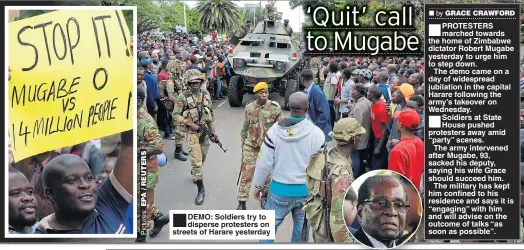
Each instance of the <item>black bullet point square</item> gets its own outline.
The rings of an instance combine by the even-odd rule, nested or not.
[[[172,219],[173,227],[187,227],[187,218],[186,214],[173,214]]]

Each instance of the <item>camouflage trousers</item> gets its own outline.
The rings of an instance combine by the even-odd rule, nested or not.
[[[183,142],[185,138],[185,134],[181,129],[183,125],[177,124],[175,122],[174,126],[175,142],[175,147],[178,147],[182,146]]]
[[[189,148],[189,156],[192,166],[191,173],[193,180],[201,180],[204,178],[203,171],[203,165],[205,161],[209,149],[210,141],[207,136],[202,144],[200,144],[199,139],[199,134],[188,133],[187,136]]]
[[[146,196],[146,226],[148,231],[152,230],[153,226],[152,220],[158,216],[158,211],[157,207],[154,203],[155,197],[155,189],[159,179],[159,173],[149,170],[148,173],[146,187],[147,187]],[[140,225],[140,220],[141,216],[138,208],[137,210],[138,215],[137,220],[138,225]],[[140,176],[138,176],[138,187],[140,190]]]
[[[252,183],[252,181],[254,174],[256,163],[260,151],[260,147],[256,148],[244,144],[242,154],[242,175],[238,191],[238,198],[237,196],[238,201],[247,201],[249,198],[249,194]],[[269,184],[271,180],[271,176],[268,177],[264,186],[264,190],[267,192]]]
[[[316,243],[330,243],[334,241],[330,241],[326,235],[326,230],[325,221],[323,220],[321,220],[321,222],[318,228],[319,229],[314,229],[313,224],[311,231],[312,231],[313,241]],[[355,242],[355,241],[351,233],[349,233],[349,237],[346,242]],[[344,232],[345,233],[346,233],[345,229]],[[337,232],[335,233],[340,233],[338,232]]]
[[[316,243],[331,243],[328,238],[323,234],[325,233],[320,233],[320,232],[316,230],[312,230],[313,241]]]

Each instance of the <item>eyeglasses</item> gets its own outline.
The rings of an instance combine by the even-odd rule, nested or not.
[[[371,200],[366,200],[362,201],[366,203],[371,203],[370,207],[374,210],[385,210],[390,208],[390,204],[393,203],[393,205],[396,211],[400,213],[404,213],[408,211],[410,207],[410,206],[409,202],[405,202],[400,200],[391,201],[386,199],[379,199]]]

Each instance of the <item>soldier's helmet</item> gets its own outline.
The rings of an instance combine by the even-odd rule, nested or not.
[[[187,71],[186,72],[184,75],[184,82],[188,82],[197,80],[201,82],[201,83],[205,80],[203,75],[199,70],[195,69],[191,69]]]
[[[329,136],[336,140],[337,144],[344,145],[351,141],[357,137],[365,133],[366,131],[358,122],[355,118],[344,118],[336,122],[334,126],[333,131],[329,132]]]
[[[251,24],[253,22],[249,19],[245,21],[247,22],[245,23]]]
[[[288,24],[289,23],[289,19],[284,19],[283,22],[284,20],[284,24]]]

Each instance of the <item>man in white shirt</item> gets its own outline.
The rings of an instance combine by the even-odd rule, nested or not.
[[[257,161],[253,178],[253,185],[255,186],[254,197],[259,200],[265,182],[270,173],[272,178],[269,188],[268,198],[265,210],[275,210],[275,230],[277,230],[287,215],[291,213],[293,218],[293,229],[291,242],[300,242],[304,223],[304,212],[301,207],[308,196],[306,181],[306,171],[311,155],[323,149],[325,142],[325,137],[323,131],[310,121],[305,119],[308,108],[308,99],[304,93],[298,92],[291,95],[289,99],[290,116],[276,123],[268,130],[260,151],[260,157]],[[273,242],[265,240],[261,242]]]

